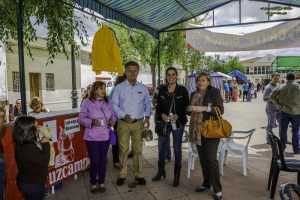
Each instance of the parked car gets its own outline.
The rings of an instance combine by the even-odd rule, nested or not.
[[[111,80],[106,80],[104,81],[106,84],[106,95],[109,96],[114,86],[114,82]]]

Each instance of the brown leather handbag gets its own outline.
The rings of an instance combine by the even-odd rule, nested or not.
[[[206,120],[199,125],[200,132],[203,137],[208,138],[225,138],[230,137],[232,131],[232,127],[230,123],[222,118],[220,111],[218,107],[213,107],[217,116],[217,119],[213,119],[215,118],[211,115],[209,119],[207,120]]]

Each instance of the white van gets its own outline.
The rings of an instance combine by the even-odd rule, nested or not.
[[[114,86],[114,82],[111,80],[104,80],[104,81],[106,84],[106,95],[109,96]]]

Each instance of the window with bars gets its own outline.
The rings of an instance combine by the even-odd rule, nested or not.
[[[54,91],[55,89],[54,74],[55,73],[46,73],[46,90]]]
[[[12,73],[13,87],[13,91],[16,92],[20,92],[20,77],[19,72],[13,71]]]

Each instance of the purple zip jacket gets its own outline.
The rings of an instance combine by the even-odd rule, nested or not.
[[[79,116],[79,123],[85,127],[85,130],[83,139],[87,141],[105,141],[109,140],[109,130],[108,121],[111,120],[114,122],[116,121],[116,115],[113,108],[112,104],[110,102],[106,102],[102,100],[101,101],[97,100],[91,100],[87,97],[83,102],[81,108]],[[93,119],[102,120],[105,124],[101,126],[97,126],[91,124]]]

